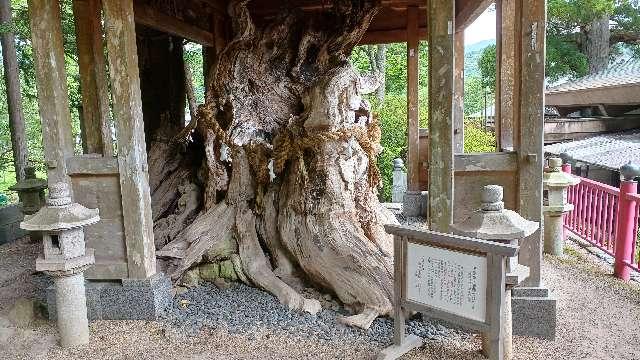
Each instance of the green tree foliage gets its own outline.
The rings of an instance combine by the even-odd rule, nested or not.
[[[589,71],[589,60],[585,52],[583,45],[592,22],[603,16],[610,16],[610,38],[611,56],[615,57],[624,52],[631,52],[640,57],[640,1],[636,0],[548,0],[548,9],[547,41],[546,60],[546,77],[552,83],[564,78],[576,78],[586,75]],[[495,46],[484,49],[478,64],[484,79],[491,83],[495,83],[495,69]]]
[[[465,77],[464,90],[464,111],[465,117],[483,110],[485,106],[484,101],[484,88],[482,84],[482,80],[480,76],[474,75],[476,76],[471,76]]]
[[[478,66],[480,70],[481,78],[481,85],[482,87],[491,89],[492,94],[495,90],[496,80],[496,44],[488,45],[483,51],[478,61]]]
[[[547,77],[552,81],[565,77],[576,78],[587,74],[589,70],[589,59],[585,53],[584,46],[589,29],[593,22],[604,16],[609,17],[610,21],[610,33],[609,45],[611,49],[610,56],[617,56],[623,51],[628,50],[637,52],[640,47],[640,2],[636,0],[549,0],[548,7],[547,51]]]

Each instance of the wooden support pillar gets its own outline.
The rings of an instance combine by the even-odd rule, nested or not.
[[[453,109],[454,123],[454,153],[459,154],[464,153],[464,60],[465,56],[464,41],[464,30],[455,32],[454,43],[455,51],[454,88],[454,105]]]
[[[58,0],[29,0],[30,25],[37,86],[39,110],[42,126],[42,131],[45,161],[48,169],[48,184],[59,182],[69,182],[66,173],[66,159],[73,154],[73,148],[66,76],[60,13],[60,5]]]
[[[520,83],[520,51],[516,51],[520,48],[520,27],[521,7],[516,5],[519,0],[498,0],[496,4],[497,14],[497,46],[496,50],[497,62],[496,106],[495,110],[496,122],[496,131],[499,150],[506,151],[513,150],[518,145],[517,129],[519,125],[519,104],[516,99],[519,99]]]
[[[542,192],[544,119],[544,92],[546,0],[518,0],[518,4],[522,6],[520,13],[522,21],[520,36],[521,65],[520,70],[520,118],[518,135],[519,141],[518,152],[519,212],[524,218],[534,221],[542,221]],[[541,286],[542,235],[539,230],[522,242],[520,254],[520,262],[530,267],[530,275],[525,285],[537,287]]]
[[[429,26],[428,36],[429,40],[429,132],[430,140],[429,185],[429,218],[430,230],[447,233],[453,220],[453,201],[454,197],[453,180],[453,163],[454,153],[453,130],[454,126],[453,121],[454,67],[455,62],[454,45],[455,14],[454,7],[454,0],[429,0],[428,20]]]
[[[419,97],[418,93],[419,81],[419,30],[418,23],[419,7],[409,7],[407,21],[407,126],[408,140],[407,163],[407,187],[408,191],[421,191],[419,177],[420,172],[419,151]]]
[[[155,253],[146,149],[143,118],[133,5],[133,0],[103,0],[110,79],[113,99],[113,107],[117,136],[118,160],[128,264],[129,278],[145,279],[156,273]]]
[[[18,64],[15,43],[15,36],[11,30],[0,33],[0,41],[2,46],[2,50],[9,119],[14,166],[17,183],[25,178],[25,168],[28,162],[28,149],[26,139],[25,127],[21,95]],[[12,22],[11,0],[0,0],[0,24],[5,26],[10,29]]]
[[[80,84],[82,92],[82,114],[81,119],[83,151],[89,153],[101,154],[107,157],[113,156],[113,151],[111,129],[109,121],[109,96],[107,86],[107,77],[103,47],[101,17],[101,7],[100,0],[73,0],[73,8],[75,21],[76,39],[78,51],[78,60],[80,79]]]

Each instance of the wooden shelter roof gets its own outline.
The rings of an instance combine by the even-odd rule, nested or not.
[[[177,5],[165,1],[151,0],[135,0],[135,12],[136,22],[207,46],[213,45],[214,39],[211,24],[211,17],[225,13],[228,0],[183,0]],[[368,44],[403,42],[407,41],[407,20],[409,8],[415,7],[420,9],[418,18],[420,39],[426,40],[427,36],[427,0],[381,0],[381,9],[374,18],[361,43]],[[321,11],[332,6],[330,0],[252,0],[249,4],[249,8],[254,18],[258,21],[274,16],[284,7],[288,8],[295,7],[307,12]],[[476,19],[492,2],[485,0],[456,0],[456,30],[463,29]]]
[[[558,106],[583,106],[605,104],[619,104],[640,105],[640,60],[634,59],[629,60],[613,64],[607,69],[594,74],[590,75],[552,87],[546,91],[545,101],[547,105]]]

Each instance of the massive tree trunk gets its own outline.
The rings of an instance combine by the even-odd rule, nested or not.
[[[217,58],[209,73],[207,97],[194,120],[169,143],[151,145],[165,149],[156,153],[166,154],[169,147],[175,149],[171,159],[150,162],[151,183],[160,184],[167,174],[151,168],[175,164],[172,169],[185,168],[183,160],[190,151],[202,154],[199,171],[183,174],[173,206],[162,195],[163,205],[154,206],[158,254],[166,263],[165,271],[176,281],[184,280],[195,272],[220,275],[232,273],[238,278],[272,293],[291,308],[315,313],[321,309],[318,300],[305,298],[299,294],[299,284],[312,285],[333,293],[358,314],[340,319],[347,324],[367,328],[377,316],[389,313],[392,307],[392,239],[383,229],[382,224],[396,221],[377,199],[377,187],[380,181],[375,159],[380,150],[380,131],[362,94],[373,89],[372,82],[358,77],[348,62],[348,56],[363,34],[377,9],[376,1],[340,0],[323,12],[308,14],[284,10],[269,23],[257,25],[251,19],[246,0],[238,0],[228,6],[235,36]],[[177,143],[189,140],[187,150]]]
[[[593,74],[604,70],[608,67],[610,50],[610,15],[604,15],[593,20],[584,30],[583,53],[587,56],[589,67],[589,74]]]

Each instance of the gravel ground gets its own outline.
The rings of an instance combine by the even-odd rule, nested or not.
[[[109,359],[364,359],[371,359],[390,339],[391,320],[380,318],[369,332],[347,329],[335,323],[337,309],[326,309],[316,317],[289,312],[274,301],[273,297],[260,291],[243,286],[222,290],[211,287],[195,288],[177,297],[163,322],[99,321],[91,323],[91,342],[88,346],[72,350],[62,349],[56,345],[55,325],[41,319],[30,329],[15,329],[7,320],[7,312],[17,298],[38,296],[43,279],[33,273],[33,262],[39,246],[22,241],[0,247],[0,359]],[[565,258],[545,258],[545,281],[558,297],[558,323],[557,338],[555,342],[515,337],[514,342],[514,359],[640,359],[640,332],[637,327],[640,322],[640,285],[636,283],[625,284],[611,277],[608,265],[581,248],[570,244]],[[408,354],[402,359],[483,359],[479,354],[480,342],[478,336],[447,330],[446,336],[434,336],[423,347]],[[434,329],[438,335],[438,326],[429,324],[413,327],[416,332]]]
[[[219,289],[211,284],[194,288],[175,298],[173,304],[167,311],[165,321],[180,329],[183,333],[196,334],[204,327],[215,328],[223,328],[231,334],[246,334],[251,339],[257,333],[266,331],[327,340],[344,341],[362,341],[384,346],[390,345],[393,332],[393,320],[388,318],[377,318],[369,330],[365,331],[336,323],[337,316],[348,314],[334,302],[323,299],[323,310],[315,315],[291,311],[273,296],[263,291],[241,284],[237,284],[227,289]],[[409,321],[407,327],[409,332],[427,339],[438,339],[458,332],[448,329],[442,325],[415,319]]]

